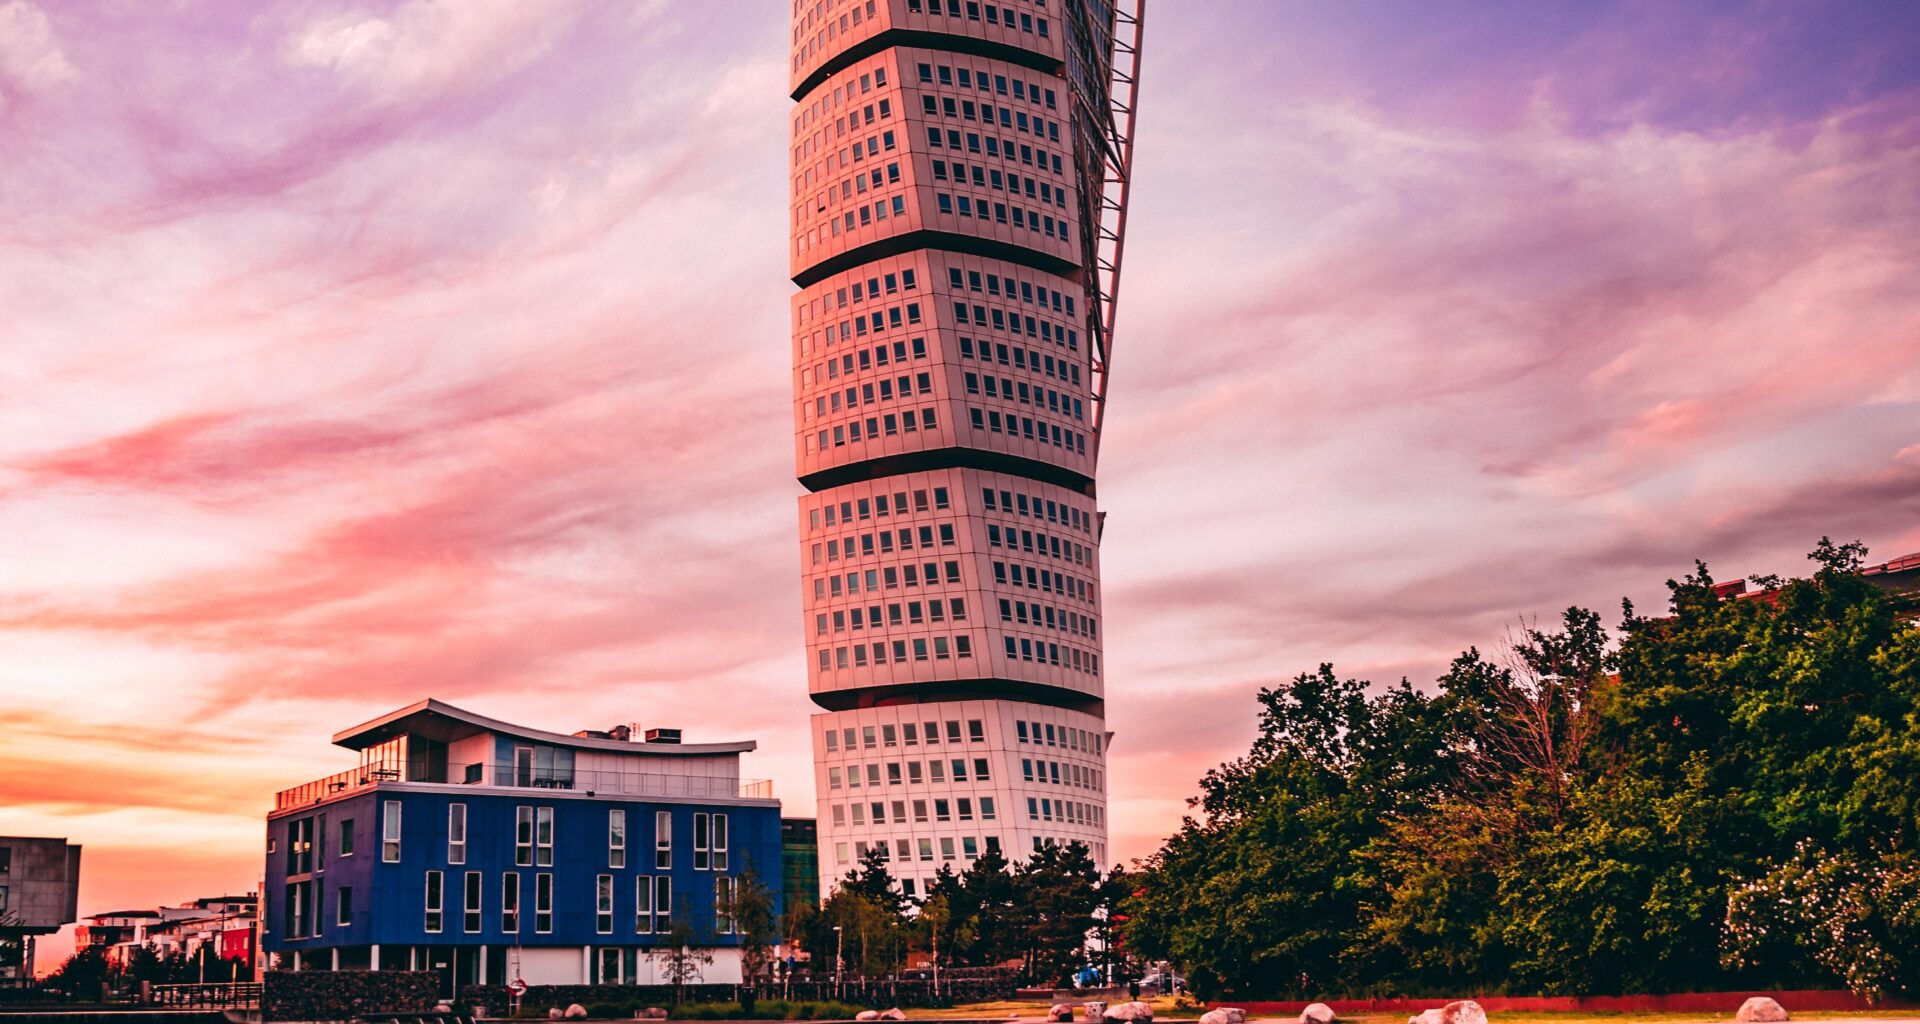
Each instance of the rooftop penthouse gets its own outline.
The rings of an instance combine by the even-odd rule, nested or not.
[[[701,800],[727,799],[770,800],[773,794],[770,780],[742,780],[738,773],[739,755],[756,749],[755,741],[683,744],[679,729],[617,726],[607,730],[584,730],[568,735],[510,724],[429,698],[333,735],[333,743],[359,752],[358,766],[277,793],[274,813],[295,811],[384,784],[576,791],[590,797],[598,795]]]

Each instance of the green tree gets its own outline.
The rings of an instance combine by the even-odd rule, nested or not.
[[[775,946],[781,938],[774,894],[750,864],[735,880],[733,897],[726,909],[733,919],[735,932],[740,938],[743,977],[750,985],[761,980],[769,973]]]
[[[706,936],[694,925],[684,908],[672,912],[668,929],[650,955],[660,967],[667,983],[674,988],[676,1005],[684,1002],[686,986],[701,981],[704,968],[713,962],[714,956],[706,944]]]
[[[1076,841],[1063,845],[1045,844],[1015,871],[1014,884],[1025,912],[1019,931],[1022,940],[1024,972],[1028,980],[1056,984],[1071,984],[1071,974],[1086,963],[1086,939],[1095,924],[1094,912],[1099,900],[1100,874],[1084,845]]]

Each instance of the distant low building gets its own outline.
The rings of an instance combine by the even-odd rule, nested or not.
[[[1920,619],[1920,552],[1916,552],[1863,568],[1860,573],[1865,580],[1888,594],[1903,618],[1910,620]],[[1721,598],[1757,599],[1771,602],[1776,592],[1770,589],[1749,589],[1748,580],[1737,579],[1716,584],[1714,590]]]
[[[34,938],[52,933],[77,919],[77,903],[82,847],[63,838],[17,837],[0,836],[0,939],[23,942],[22,961],[14,967],[0,966],[0,978],[33,977]]]
[[[206,949],[212,958],[250,966],[254,958],[258,895],[251,893],[241,896],[206,897],[175,906],[118,910],[89,915],[75,928],[75,948],[101,948],[111,963],[124,967],[134,949],[150,946],[162,958],[178,954],[194,960]]]
[[[409,969],[438,971],[448,995],[467,983],[657,983],[663,980],[660,954],[678,924],[714,959],[700,968],[703,981],[721,984],[740,980],[739,940],[727,903],[750,867],[779,900],[782,873],[780,811],[769,784],[739,778],[740,755],[755,748],[753,741],[683,744],[678,730],[617,728],[563,735],[495,720],[428,699],[334,735],[333,742],[359,753],[358,767],[279,793],[267,822],[264,948],[282,969]]]

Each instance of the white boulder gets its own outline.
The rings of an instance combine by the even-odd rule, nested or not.
[[[580,1004],[575,1003],[568,1006],[564,1013],[564,1019],[586,1019],[588,1016],[586,1009]]]
[[[1762,996],[1757,996],[1746,999],[1737,1012],[1735,1020],[1741,1024],[1770,1024],[1770,1022],[1784,1022],[1790,1019],[1787,1011],[1774,999]]]
[[[1442,1011],[1438,1008],[1431,1008],[1409,1018],[1408,1024],[1443,1024]]]
[[[903,1021],[907,1019],[903,1011],[896,1007],[880,1012],[878,1019],[884,1021]]]
[[[1332,1024],[1337,1018],[1331,1007],[1324,1003],[1317,1002],[1311,1004],[1304,1008],[1299,1017],[1299,1024]]]
[[[876,1021],[880,1019],[880,1012],[873,1010],[862,1010],[853,1018],[857,1021]]]
[[[1106,1020],[1129,1022],[1133,1024],[1147,1024],[1153,1020],[1153,1011],[1149,1004],[1141,1001],[1130,1001],[1114,1005],[1106,1009],[1104,1016]]]
[[[1471,1000],[1448,1002],[1441,1010],[1441,1024],[1489,1024],[1486,1012],[1479,1002]]]

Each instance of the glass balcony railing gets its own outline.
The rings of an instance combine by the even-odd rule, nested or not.
[[[424,783],[462,785],[496,789],[566,790],[606,796],[773,799],[772,780],[603,769],[537,769],[527,764],[483,763],[447,765],[445,772],[435,770],[411,773],[403,766],[367,766],[338,773],[278,792],[275,801],[275,811],[294,809],[382,783]]]

